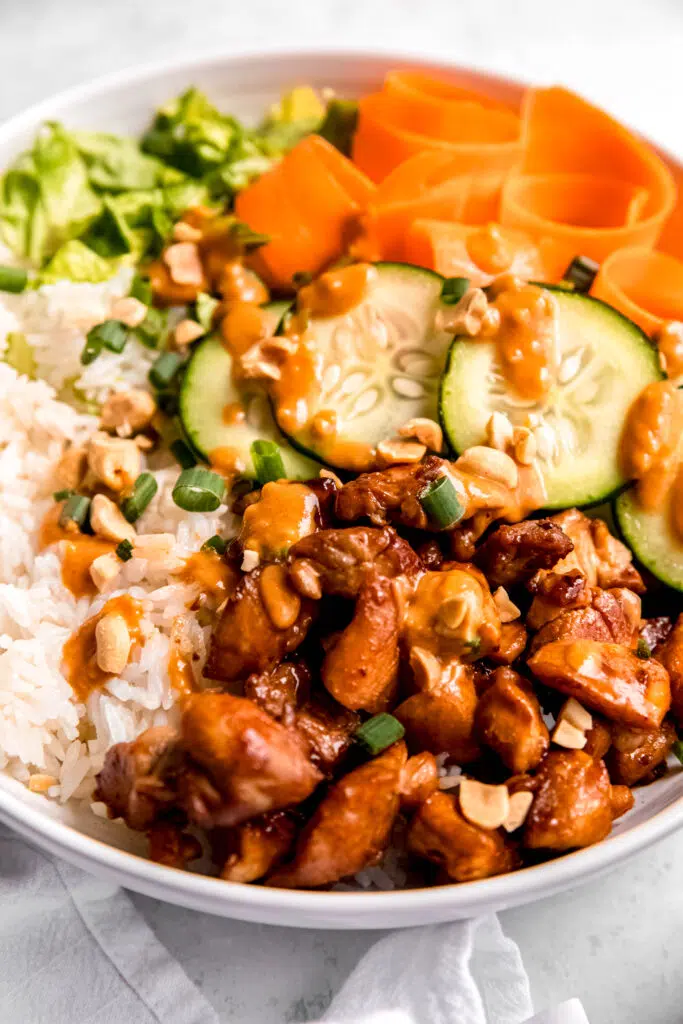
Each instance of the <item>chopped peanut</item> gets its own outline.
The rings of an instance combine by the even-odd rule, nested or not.
[[[150,393],[141,389],[132,389],[128,391],[112,393],[102,407],[100,423],[104,430],[113,430],[121,437],[128,437],[144,429],[152,422],[157,410],[156,402]]]
[[[98,494],[93,497],[90,514],[90,522],[94,533],[106,539],[118,542],[125,540],[134,540],[136,536],[136,529],[127,521],[118,507],[112,500],[102,494]]]
[[[420,462],[428,450],[424,444],[413,442],[397,440],[381,441],[377,446],[378,461],[381,465],[386,466]]]
[[[120,321],[130,328],[134,328],[138,326],[145,320],[148,310],[144,303],[131,296],[117,299],[113,302],[110,312],[112,318]]]
[[[518,462],[523,465],[531,465],[536,457],[537,451],[537,446],[534,434],[528,428],[522,427],[514,429],[513,441],[515,457]]]
[[[98,591],[103,592],[119,575],[123,564],[114,552],[110,552],[101,555],[93,561],[90,567],[90,575]]]
[[[163,260],[167,267],[174,283],[181,285],[189,285],[202,287],[204,280],[204,274],[197,245],[192,242],[178,242],[167,247],[163,254]]]
[[[488,785],[472,779],[463,778],[460,784],[459,791],[460,808],[464,817],[472,823],[486,829],[496,829],[503,825],[507,819],[510,812],[510,800],[508,790],[505,785]]]
[[[436,323],[437,329],[447,331],[456,335],[466,335],[473,338],[479,334],[485,322],[489,307],[488,300],[483,290],[479,288],[473,288],[468,291],[456,305],[447,309],[440,309],[437,314]]]
[[[322,588],[320,575],[311,561],[307,559],[296,559],[290,567],[290,580],[297,591],[303,596],[318,600],[322,598]]]
[[[202,233],[200,229],[184,221],[179,221],[174,225],[173,232],[173,240],[179,242],[196,242],[200,241],[202,237]]]
[[[119,675],[127,665],[132,643],[128,627],[122,615],[113,612],[104,615],[97,623],[95,631],[96,643],[96,655],[98,667],[104,672]]]
[[[88,454],[85,446],[71,444],[64,452],[57,465],[55,473],[55,482],[65,489],[78,490],[87,472]]]
[[[258,567],[260,560],[259,553],[253,550],[247,549],[243,553],[241,568],[243,572],[247,573],[252,571]]]
[[[499,612],[501,623],[508,623],[520,618],[521,614],[520,610],[511,600],[505,588],[500,585],[493,595],[493,599]]]
[[[519,791],[509,796],[509,811],[507,816],[503,823],[503,828],[508,832],[516,831],[524,823],[533,802],[533,793],[525,791]]]
[[[574,698],[569,698],[563,706],[558,716],[558,722],[566,720],[576,728],[586,732],[593,728],[593,719],[591,713],[578,701]]]
[[[443,445],[443,433],[439,424],[428,418],[422,418],[418,417],[407,421],[398,431],[400,437],[405,438],[414,438],[429,449],[436,452],[441,452]]]
[[[205,335],[205,329],[197,322],[188,318],[179,322],[174,331],[174,343],[176,348],[183,349],[199,338]]]
[[[113,491],[120,492],[133,485],[140,472],[141,466],[140,452],[133,440],[113,438],[103,434],[97,434],[91,439],[88,450],[88,465],[95,478]]]
[[[552,741],[557,745],[569,749],[580,750],[586,745],[587,739],[584,731],[576,727],[566,720],[560,720],[557,725],[552,735]]]
[[[511,488],[516,488],[519,480],[519,473],[518,468],[513,459],[504,452],[484,446],[473,446],[465,451],[456,462],[456,468],[474,474],[490,478]]]
[[[487,441],[489,446],[505,452],[508,446],[513,440],[513,427],[511,422],[505,414],[498,412],[494,412],[491,416],[487,424]]]

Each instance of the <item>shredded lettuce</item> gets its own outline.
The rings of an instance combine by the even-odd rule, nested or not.
[[[90,183],[95,189],[108,192],[124,192],[162,187],[184,181],[183,174],[141,151],[139,143],[131,138],[95,132],[75,131],[70,134],[86,164]]]
[[[7,336],[7,346],[3,357],[5,361],[19,373],[35,380],[36,372],[36,364],[33,350],[23,333],[11,332]]]
[[[78,239],[74,239],[65,243],[52,257],[41,273],[40,278],[40,284],[53,283],[60,280],[70,280],[76,282],[86,282],[97,283],[105,281],[112,277],[118,267],[117,261],[104,259],[91,248]]]

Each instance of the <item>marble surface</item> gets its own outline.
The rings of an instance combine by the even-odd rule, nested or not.
[[[0,0],[0,115],[2,119],[62,88],[132,64],[211,52],[322,45],[395,49],[457,61],[543,82],[561,81],[575,87],[683,157],[683,2],[675,0],[574,0],[570,6],[547,0],[387,0],[253,0],[246,4],[232,0],[59,0]],[[500,915],[505,930],[520,944],[538,1010],[574,995],[582,997],[592,1024],[679,1024],[683,1019],[683,982],[680,971],[679,932],[683,917],[683,834],[666,840],[598,882],[558,897]],[[198,915],[135,895],[136,905],[225,1019],[238,1024],[274,1024],[315,1019],[378,933],[294,931],[236,923]],[[221,951],[225,968],[209,973],[197,952],[200,938]]]

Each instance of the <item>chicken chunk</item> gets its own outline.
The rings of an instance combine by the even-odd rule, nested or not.
[[[642,579],[632,563],[632,554],[624,544],[612,536],[604,521],[590,518],[577,509],[570,509],[552,517],[551,522],[560,527],[573,543],[574,549],[553,568],[559,573],[577,570],[583,575],[589,585],[603,588],[626,587],[638,593],[644,592],[645,588]]]
[[[222,865],[220,877],[227,881],[246,883],[257,881],[269,873],[287,857],[293,846],[296,834],[296,823],[292,815],[285,811],[274,811],[245,822],[232,829],[225,830],[220,847]]]
[[[174,798],[173,786],[166,777],[167,771],[176,758],[177,748],[177,732],[168,726],[157,726],[146,730],[133,741],[115,744],[107,752],[104,764],[97,777],[96,799],[106,804],[111,817],[122,817],[130,828],[143,831],[149,829],[162,812],[170,805]]]
[[[589,605],[581,608],[566,610],[545,624],[532,640],[531,649],[532,654],[546,644],[557,640],[582,639],[608,642],[632,647],[636,642],[640,625],[641,607],[640,597],[631,590],[624,588],[609,590],[591,588]]]
[[[307,665],[302,661],[283,662],[270,672],[251,675],[244,684],[244,696],[265,710],[274,718],[281,719],[286,716],[288,712],[293,713],[295,709],[307,699],[311,686],[311,674]]]
[[[676,731],[671,721],[665,721],[660,729],[648,731],[630,729],[622,726],[613,725],[611,731],[612,744],[606,762],[611,780],[615,783],[631,787],[642,781],[657,767],[664,761],[677,737]]]
[[[399,741],[382,754],[346,775],[331,788],[300,836],[292,864],[286,864],[269,877],[267,884],[289,888],[316,888],[331,884],[376,863],[387,845],[398,810],[401,773],[407,757],[405,744]]]
[[[373,713],[388,709],[396,693],[399,656],[398,644],[401,619],[401,608],[391,580],[375,574],[368,576],[360,589],[353,620],[326,653],[321,672],[324,685],[331,695],[341,704],[352,711],[363,710]]]
[[[304,640],[316,614],[317,603],[302,597],[296,621],[289,627],[282,629],[275,626],[262,599],[260,584],[261,570],[256,570],[243,577],[228,601],[212,637],[211,648],[204,674],[210,678],[227,681],[245,678],[252,674],[271,671]]]
[[[500,616],[484,575],[475,567],[446,562],[442,571],[423,573],[409,601],[404,621],[404,643],[409,650],[420,648],[445,661],[456,658],[482,657],[498,649],[501,637]]]
[[[181,726],[181,743],[190,764],[179,780],[180,801],[191,821],[202,827],[232,826],[256,815],[298,804],[312,793],[322,776],[311,762],[299,735],[279,723],[247,699],[228,694],[204,693],[191,695],[184,704]]]
[[[564,573],[551,571],[537,573],[527,584],[528,590],[534,594],[534,598],[527,614],[526,621],[529,628],[538,630],[565,611],[583,607],[591,603],[592,588],[588,584],[583,574],[577,568]]]
[[[363,474],[343,486],[336,497],[336,515],[340,520],[351,521],[368,518],[376,525],[380,526],[392,523],[423,530],[432,529],[418,497],[419,493],[431,482],[441,475],[449,463],[433,454],[417,465],[400,465],[382,471]]]
[[[528,660],[528,667],[543,684],[575,698],[587,707],[604,715],[611,720],[638,728],[658,728],[669,708],[671,698],[668,672],[655,659],[643,660],[624,647],[617,644],[585,640],[559,640],[545,645]]]
[[[583,751],[599,761],[604,758],[611,745],[611,730],[610,723],[594,714],[592,717],[592,727],[585,732],[586,741]]]
[[[154,824],[148,832],[149,851],[149,857],[153,862],[180,869],[186,869],[188,864],[202,855],[202,847],[198,840],[174,823],[162,821]]]
[[[669,673],[671,689],[672,713],[679,727],[683,728],[683,614],[678,619],[670,635],[664,644],[656,653],[656,658]]]
[[[495,751],[509,770],[515,774],[525,773],[536,767],[549,749],[549,733],[542,716],[541,708],[529,682],[517,673],[507,668],[500,668],[494,673],[493,682],[481,696],[477,705],[475,717],[476,732],[480,740]]]
[[[551,519],[529,520],[512,525],[504,524],[497,527],[479,547],[474,558],[475,562],[484,572],[491,586],[508,588],[513,585],[527,583],[540,569],[550,569],[573,550],[572,541]]]
[[[327,775],[336,771],[352,743],[354,733],[360,725],[360,718],[356,713],[345,708],[335,701],[322,694],[304,704],[296,713],[293,720],[293,726],[306,742],[312,763]]]
[[[489,654],[489,659],[497,665],[510,665],[520,657],[526,648],[528,639],[527,630],[520,620],[501,624],[501,634],[499,646]]]
[[[664,644],[671,634],[674,627],[674,624],[669,616],[660,616],[648,619],[644,619],[641,623],[639,638],[645,642],[651,652],[655,652],[657,648]]]
[[[406,731],[406,739],[410,750],[418,753],[425,750],[435,754],[447,752],[456,764],[466,764],[476,760],[480,753],[479,745],[474,736],[474,726],[477,697],[472,672],[461,672],[452,680],[448,689],[442,688],[435,692],[419,692],[403,701],[392,713],[402,723]]]
[[[320,578],[323,593],[348,598],[356,597],[370,572],[388,578],[394,578],[402,575],[411,576],[418,574],[422,568],[422,563],[408,543],[400,537],[393,528],[351,527],[353,528],[324,530],[305,538],[293,547],[290,553],[290,563],[303,558],[311,564]]]
[[[439,784],[439,777],[437,763],[433,754],[425,751],[409,758],[402,770],[400,780],[400,797],[402,810],[411,811],[415,810],[429,798],[433,792],[437,791]]]
[[[535,778],[536,789],[534,799],[525,822],[523,842],[527,848],[561,851],[585,847],[604,839],[610,831],[613,819],[610,779],[604,764],[580,750],[567,751],[553,751],[546,756]]]
[[[407,836],[407,847],[413,853],[441,866],[452,881],[465,882],[493,876],[514,870],[521,864],[515,847],[500,831],[484,829],[467,821],[460,812],[456,798],[443,792],[436,792],[419,808],[412,821]]]

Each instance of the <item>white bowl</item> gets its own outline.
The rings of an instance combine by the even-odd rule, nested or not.
[[[281,890],[226,882],[154,864],[145,859],[142,838],[126,829],[33,794],[12,779],[0,774],[0,819],[40,847],[126,887],[174,904],[227,917],[292,927],[353,928],[403,927],[463,918],[532,901],[565,890],[599,875],[683,824],[683,770],[675,767],[664,779],[637,791],[636,808],[617,824],[610,838],[598,845],[516,873],[466,884],[388,893],[330,893]],[[387,69],[421,62],[399,55],[310,52],[213,59],[129,71],[66,92],[36,106],[0,127],[0,169],[30,143],[41,122],[55,118],[73,126],[134,133],[144,128],[154,108],[193,83],[206,91],[218,104],[242,117],[255,119],[286,88],[303,83],[334,88],[342,95],[358,95],[377,86]],[[503,99],[514,100],[522,93],[520,85],[474,72],[466,72],[473,84],[483,84]],[[450,69],[423,63],[425,67],[446,72]]]

